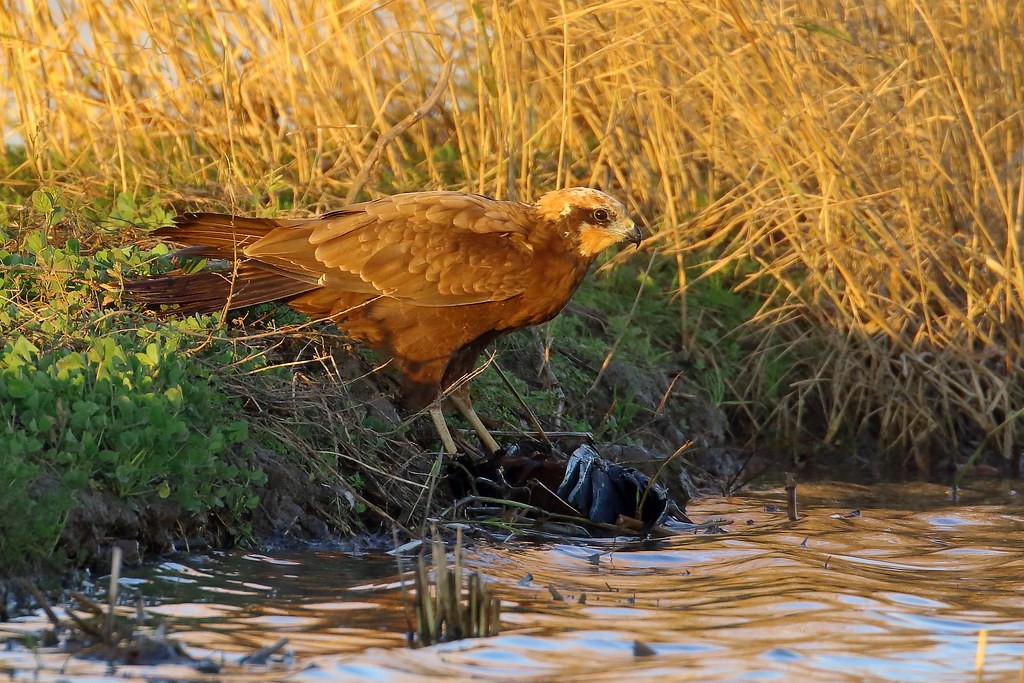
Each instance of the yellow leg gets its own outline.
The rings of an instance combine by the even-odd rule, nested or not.
[[[481,440],[489,453],[493,453],[499,450],[499,446],[495,439],[492,437],[469,402],[458,395],[452,394],[448,398],[464,417]]]
[[[435,403],[429,407],[429,413],[445,449],[448,454],[453,455],[457,453],[456,445],[445,421],[440,403]]]

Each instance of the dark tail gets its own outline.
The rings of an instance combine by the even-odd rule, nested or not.
[[[272,219],[238,217],[224,214],[208,213],[187,213],[173,218],[174,225],[156,229],[153,234],[172,242],[185,245],[189,249],[183,250],[183,254],[199,257],[232,260],[241,257],[243,249],[265,236],[274,229],[287,226],[288,222],[283,222]]]
[[[277,300],[287,300],[318,288],[307,280],[297,279],[277,268],[246,258],[241,251],[276,228],[288,227],[288,223],[271,219],[245,218],[213,213],[190,213],[175,217],[174,225],[157,229],[153,234],[188,247],[176,253],[183,256],[223,260],[233,263],[233,267],[192,273],[177,273],[125,282],[124,299],[150,308],[171,307],[173,314],[187,315],[239,308]]]

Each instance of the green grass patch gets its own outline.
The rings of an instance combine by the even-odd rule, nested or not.
[[[260,470],[240,465],[232,454],[248,439],[249,427],[237,399],[231,397],[210,367],[224,367],[226,374],[246,374],[267,363],[254,348],[211,337],[212,316],[158,324],[118,308],[118,283],[123,277],[144,274],[168,254],[165,245],[149,251],[114,245],[124,235],[110,226],[165,220],[158,209],[143,215],[134,200],[118,194],[102,218],[63,206],[56,191],[40,190],[32,194],[15,222],[4,229],[0,253],[0,425],[0,574],[27,571],[61,560],[57,545],[64,524],[83,491],[104,491],[125,501],[153,497],[177,503],[184,515],[216,512],[239,523],[233,532],[244,535],[244,513],[257,505],[250,488],[266,481]]]

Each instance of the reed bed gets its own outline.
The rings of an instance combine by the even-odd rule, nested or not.
[[[733,426],[786,441],[863,437],[927,470],[930,454],[963,452],[981,443],[1015,462],[1024,394],[1020,347],[1024,324],[1021,248],[1024,56],[1024,6],[1008,2],[893,0],[643,0],[312,2],[206,0],[187,3],[0,0],[0,109],[6,142],[23,142],[26,154],[9,156],[3,182],[30,188],[42,182],[73,195],[158,192],[172,202],[261,212],[335,209],[369,169],[365,195],[444,186],[524,199],[559,185],[594,184],[626,199],[676,265],[680,292],[694,276],[725,275],[762,305],[757,315],[734,333],[746,352],[741,366],[723,369],[726,403],[736,406]],[[706,357],[694,329],[715,319],[716,311],[692,311],[679,295],[681,347]],[[433,107],[417,112],[437,86],[444,89]]]

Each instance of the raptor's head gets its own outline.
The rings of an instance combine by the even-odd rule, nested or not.
[[[537,203],[537,211],[545,220],[564,225],[566,230],[578,232],[580,255],[591,258],[613,245],[627,240],[638,246],[642,239],[642,232],[627,215],[625,208],[619,201],[604,193],[590,188],[569,188],[546,193]]]

